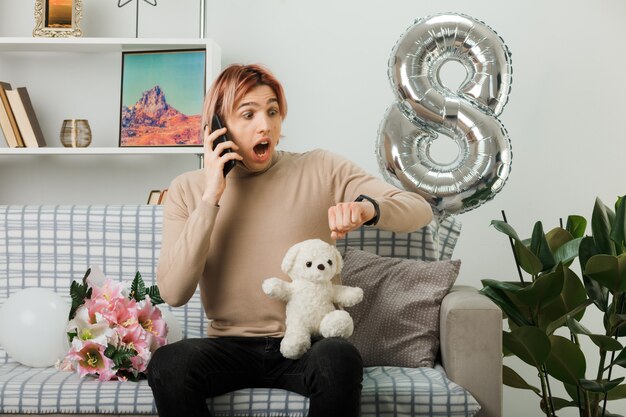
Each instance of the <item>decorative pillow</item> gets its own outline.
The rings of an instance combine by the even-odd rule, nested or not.
[[[359,350],[363,358],[364,366],[432,367],[439,348],[439,313],[442,300],[452,286],[458,274],[461,260],[424,262],[399,258],[384,257],[348,247],[345,252],[342,279],[344,285],[361,287],[364,291],[364,300],[355,306],[346,309],[354,319],[355,330],[350,340]]]

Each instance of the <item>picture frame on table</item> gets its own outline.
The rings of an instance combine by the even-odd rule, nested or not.
[[[34,37],[81,37],[83,34],[79,24],[82,17],[82,0],[35,0],[35,27],[32,33]]]
[[[203,104],[206,86],[206,49],[185,49],[181,50],[133,51],[122,52],[122,67],[120,109],[119,147],[165,147],[202,146],[201,124]]]

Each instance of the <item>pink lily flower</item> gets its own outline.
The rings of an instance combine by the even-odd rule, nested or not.
[[[140,304],[140,307],[137,312],[137,320],[145,331],[151,335],[152,343],[149,345],[152,351],[166,343],[167,325],[162,317],[160,310],[151,304],[149,297]]]
[[[72,342],[72,346],[67,356],[69,359],[74,361],[77,369],[81,378],[88,374],[93,375],[98,375],[98,379],[102,381],[106,381],[116,378],[116,372],[112,370],[114,365],[111,359],[104,355],[105,346],[90,340],[84,341],[74,338]]]

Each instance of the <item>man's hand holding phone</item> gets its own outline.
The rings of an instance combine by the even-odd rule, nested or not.
[[[203,133],[204,137],[204,169],[206,181],[206,188],[202,198],[206,202],[216,205],[218,205],[226,184],[225,177],[228,173],[235,165],[237,160],[242,160],[243,158],[235,152],[240,148],[226,136],[227,129],[223,127],[219,118],[215,115],[212,122],[212,130],[205,124]]]

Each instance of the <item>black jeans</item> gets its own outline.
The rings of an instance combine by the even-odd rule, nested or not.
[[[264,337],[223,337],[215,338],[186,339],[160,348],[155,351],[147,370],[148,380],[153,392],[160,417],[186,416],[211,417],[205,399],[240,389],[261,387],[285,389],[310,397],[309,417],[357,417],[359,413],[363,365],[359,352],[352,344],[342,338],[330,338],[314,340],[310,349],[298,360],[285,359],[279,351],[281,339]]]

